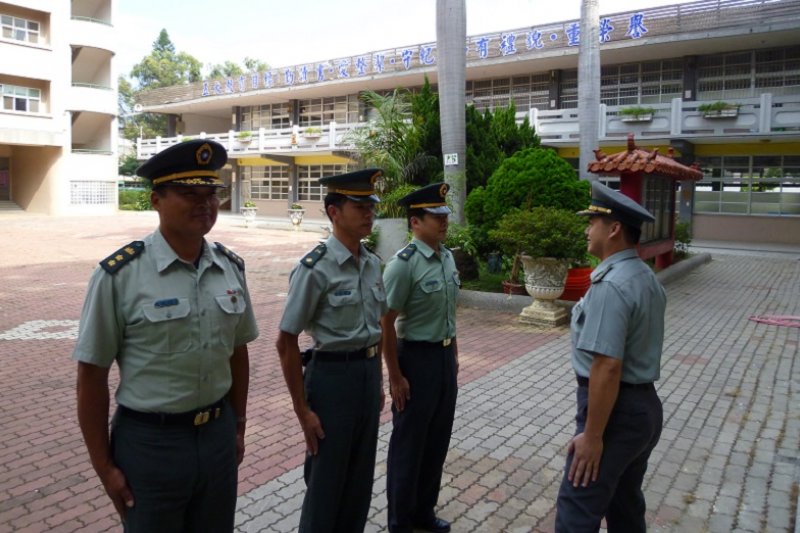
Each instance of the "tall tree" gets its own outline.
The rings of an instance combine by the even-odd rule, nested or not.
[[[201,81],[201,72],[202,62],[185,52],[177,52],[167,33],[166,29],[162,29],[159,36],[153,44],[152,52],[132,68],[131,76],[137,83],[137,88],[141,90],[186,84]]]
[[[464,205],[466,197],[466,179],[465,168],[466,158],[465,91],[466,56],[465,50],[466,36],[466,0],[437,0],[436,29],[437,34],[438,72],[442,149],[445,158],[444,179],[451,186],[453,211],[452,220],[460,225],[465,223]],[[448,157],[453,153],[457,159],[456,164],[449,164]]]
[[[581,8],[578,82],[579,114],[581,124],[579,146],[579,177],[592,180],[598,177],[588,172],[588,165],[594,159],[593,150],[598,147],[599,133],[600,75],[599,34],[599,19],[598,0],[582,0]]]

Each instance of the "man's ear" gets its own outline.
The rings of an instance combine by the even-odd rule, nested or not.
[[[612,220],[610,230],[609,236],[613,238],[619,237],[623,237],[623,227],[622,223],[616,220]]]
[[[154,210],[158,211],[158,205],[160,200],[160,196],[155,190],[151,190],[150,194],[150,198],[151,206],[152,206]]]

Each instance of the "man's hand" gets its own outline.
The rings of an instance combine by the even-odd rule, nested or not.
[[[410,386],[407,380],[404,376],[400,375],[397,379],[390,380],[390,393],[394,404],[399,413],[404,410],[407,401],[411,399],[410,392]]]
[[[572,482],[574,487],[582,486],[586,487],[590,481],[594,482],[598,478],[600,466],[600,462],[603,450],[603,443],[602,438],[593,438],[585,433],[580,433],[571,440],[568,446],[568,454],[574,454],[568,475],[568,480]]]
[[[127,481],[122,471],[116,465],[110,464],[99,476],[102,483],[116,510],[124,521],[127,509],[134,506],[134,500],[133,495],[128,486]]]
[[[319,439],[324,439],[325,435],[318,417],[312,410],[307,409],[299,419],[305,437],[308,454],[317,455],[319,448]]]
[[[236,439],[236,454],[237,466],[242,463],[245,451],[245,432],[242,426],[241,431],[237,426]]]

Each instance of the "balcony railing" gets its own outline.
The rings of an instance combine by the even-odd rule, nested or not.
[[[113,26],[109,20],[99,19],[91,17],[85,16],[78,16],[74,15],[70,17],[72,20],[88,22],[106,25],[107,26]]]
[[[770,93],[764,93],[758,98],[736,99],[737,113],[734,117],[708,118],[698,108],[705,102],[697,101],[685,102],[676,97],[670,104],[650,104],[654,111],[649,121],[627,122],[620,112],[625,106],[600,106],[599,141],[604,142],[618,140],[623,143],[628,133],[634,133],[639,140],[663,141],[675,138],[721,138],[748,135],[800,135],[800,95],[774,96]],[[224,145],[232,157],[254,157],[260,155],[299,155],[323,152],[355,150],[348,133],[356,128],[367,126],[367,123],[339,124],[332,122],[312,137],[303,134],[300,127],[277,129],[259,129],[248,142],[241,139],[238,132],[206,133],[190,136],[214,140]],[[580,112],[576,109],[552,110],[541,111],[535,108],[527,112],[516,113],[519,123],[527,116],[544,144],[555,145],[575,145],[580,139]],[[166,148],[190,138],[186,136],[139,139],[137,146],[137,158],[146,159]]]

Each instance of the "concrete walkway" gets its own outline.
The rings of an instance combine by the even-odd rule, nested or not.
[[[668,284],[667,339],[658,389],[665,406],[665,427],[645,481],[650,531],[792,531],[795,525],[800,453],[800,370],[797,361],[800,328],[767,325],[747,320],[751,315],[800,315],[800,248],[795,252],[734,254],[712,249],[713,260]],[[114,512],[88,463],[74,414],[74,363],[69,361],[87,279],[98,260],[151,230],[157,222],[153,213],[122,213],[117,217],[69,218],[0,215],[0,362],[0,394],[3,418],[0,434],[0,531],[119,531]],[[453,522],[453,532],[552,531],[554,501],[564,461],[565,445],[573,432],[574,380],[569,364],[569,340],[566,328],[543,330],[517,324],[515,314],[461,307],[458,316],[462,365],[457,416],[440,502],[440,514]],[[303,444],[275,354],[274,341],[291,265],[319,239],[321,233],[270,229],[266,222],[247,229],[239,216],[222,217],[211,236],[243,255],[262,336],[251,345],[252,374],[246,458],[241,468],[237,532],[296,531],[304,487],[302,476]],[[390,425],[386,411],[381,428],[375,489],[368,531],[383,531],[385,522],[385,457]]]

